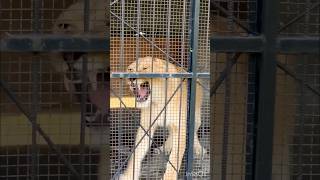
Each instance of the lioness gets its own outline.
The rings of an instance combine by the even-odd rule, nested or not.
[[[98,180],[104,180],[108,179],[108,168],[107,149],[106,144],[109,143],[109,137],[107,127],[105,126],[107,119],[107,101],[109,94],[108,90],[109,76],[107,69],[109,65],[109,61],[107,53],[103,52],[56,52],[48,54],[52,64],[56,71],[64,75],[64,83],[66,90],[76,96],[79,102],[81,101],[82,85],[82,75],[83,67],[82,65],[85,55],[87,60],[87,92],[85,116],[87,123],[85,124],[91,127],[85,130],[89,133],[85,134],[90,137],[89,145],[95,145],[96,148],[100,150],[100,157],[98,171]],[[84,5],[83,1],[79,1],[72,4],[59,15],[55,21],[52,28],[52,33],[57,34],[70,36],[84,34],[84,24],[83,20],[84,14]],[[90,14],[89,33],[103,37],[108,30],[107,27],[106,8],[109,1],[105,0],[90,0]]]
[[[179,170],[180,169],[186,146],[187,120],[187,81],[179,78],[152,78],[142,78],[136,79],[132,78],[127,81],[135,97],[136,101],[136,106],[141,109],[141,113],[140,126],[137,132],[135,140],[135,153],[130,157],[127,168],[121,176],[120,174],[120,180],[138,180],[140,173],[142,160],[148,151],[150,143],[149,144],[150,137],[152,138],[157,127],[164,126],[169,130],[169,135],[165,143],[165,151],[170,152],[169,161],[166,166],[166,170],[164,174],[164,180],[170,180],[177,179]],[[128,66],[127,72],[131,73],[174,73],[183,72],[185,71],[173,64],[157,58],[149,57],[140,58]],[[200,155],[205,152],[200,143],[197,135],[197,131],[201,124],[200,110],[202,99],[202,88],[197,84],[196,93],[195,128],[194,139],[194,151],[196,155]],[[150,129],[148,135],[144,134]]]
[[[171,152],[164,177],[166,179],[177,179],[177,175],[180,168],[186,144],[187,95],[187,80],[176,78],[169,78],[166,85],[165,79],[156,78],[154,79],[131,79],[128,81],[131,88],[136,97],[137,107],[141,109],[141,125],[147,131],[151,123],[165,106],[166,108],[151,128],[151,137],[158,126],[166,126],[169,130],[170,134],[164,146],[163,150]],[[51,61],[56,70],[64,75],[65,88],[76,95],[81,99],[79,95],[82,90],[82,81],[81,77],[83,57],[87,55],[88,65],[88,93],[87,104],[93,104],[87,107],[87,122],[99,121],[106,105],[104,100],[107,95],[107,91],[104,85],[99,85],[99,79],[101,79],[101,75],[106,69],[107,61],[105,53],[65,52],[50,53]],[[83,1],[79,1],[71,5],[59,15],[54,24],[52,31],[54,34],[77,35],[84,33],[83,24]],[[138,179],[141,169],[141,163],[145,155],[149,149],[149,136],[144,137],[144,131],[139,127],[136,137],[136,143],[143,137],[135,152],[135,159],[131,158],[128,163],[128,167],[119,178],[128,180]],[[165,70],[166,64],[164,60],[148,57],[138,59],[138,67],[135,62],[130,65],[128,69],[129,72],[166,72],[171,73],[185,71],[168,62],[168,71]],[[107,29],[106,24],[105,8],[107,1],[103,0],[90,0],[90,24],[89,31],[102,37]],[[196,115],[194,146],[195,155],[200,155],[201,149],[204,154],[206,152],[201,146],[197,136],[197,130],[200,125],[200,108],[201,104],[202,90],[199,85],[197,92]],[[99,170],[99,180],[104,180],[108,179],[106,175],[108,170],[106,167],[107,161],[106,152],[102,146],[101,151]],[[166,107],[164,101],[168,101],[178,87],[182,80],[181,88],[175,94]],[[92,141],[101,141],[101,133],[94,129],[98,136],[91,139]],[[102,142],[97,142],[97,144],[104,144],[109,141],[103,138]],[[134,169],[132,167],[139,167]]]
[[[64,84],[66,89],[76,95],[79,101],[81,100],[80,94],[82,91],[82,65],[85,55],[87,60],[87,72],[88,91],[89,95],[87,99],[86,114],[86,119],[88,122],[99,121],[105,112],[106,104],[102,99],[107,96],[107,90],[105,85],[100,82],[106,83],[106,79],[110,76],[106,73],[108,62],[106,53],[100,52],[92,52],[88,53],[84,52],[53,52],[55,53],[50,53],[51,63],[56,70],[64,75]],[[84,34],[84,29],[83,16],[84,6],[83,1],[80,1],[71,5],[58,16],[53,25],[52,30],[52,34],[68,35],[66,36]],[[92,0],[90,3],[90,19],[89,28],[90,34],[97,35],[103,37],[106,31],[106,20],[105,9],[107,1],[103,0]]]

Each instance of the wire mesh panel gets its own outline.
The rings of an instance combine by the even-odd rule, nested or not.
[[[115,0],[111,2],[104,0],[0,0],[0,99],[0,179],[121,179],[242,179],[283,179],[312,180],[319,179],[319,119],[320,89],[318,41],[320,20],[319,10],[320,4],[317,0],[283,0],[278,2],[259,0],[203,0],[199,1],[169,0]],[[94,44],[89,42],[92,37],[102,40],[110,29],[111,58]],[[217,50],[209,55],[209,28],[214,40],[212,49]],[[111,17],[110,26],[107,13],[109,4]],[[55,51],[47,51],[56,46]]]
[[[229,179],[248,179],[252,178],[252,169],[254,161],[254,133],[253,131],[254,125],[256,82],[255,72],[256,66],[249,54],[237,52],[238,53],[212,53],[210,65],[211,79],[211,90],[210,94],[211,104],[211,143],[214,150],[211,155],[212,159],[211,178],[218,179],[224,180]],[[235,36],[246,37],[256,31],[250,26],[256,22],[256,1],[211,1],[211,7],[210,28],[211,36]]]
[[[317,169],[319,162],[315,154],[318,148],[315,142],[316,137],[316,124],[312,119],[318,119],[318,99],[319,91],[317,70],[319,59],[316,54],[306,54],[298,52],[311,52],[309,47],[302,46],[295,48],[289,43],[283,43],[279,49],[272,47],[278,51],[289,51],[293,54],[280,53],[275,61],[278,68],[276,78],[276,87],[275,124],[269,128],[258,124],[272,125],[272,118],[267,123],[262,121],[267,120],[268,113],[273,114],[271,105],[258,102],[273,102],[261,100],[265,94],[272,94],[272,89],[263,85],[268,83],[260,80],[266,76],[272,82],[272,67],[268,72],[264,72],[261,63],[274,60],[265,60],[262,52],[272,54],[272,52],[265,52],[271,42],[267,40],[263,46],[263,50],[256,51],[249,47],[242,49],[251,53],[247,56],[242,52],[226,54],[220,53],[211,54],[211,73],[213,77],[211,90],[214,90],[211,97],[213,117],[212,142],[214,148],[213,155],[212,177],[219,179],[248,179],[263,178],[270,179],[267,168],[272,167],[273,174],[272,179],[319,179]],[[272,25],[272,20],[266,23],[260,21],[267,20],[266,14],[270,15],[274,4],[263,1],[212,1],[212,11],[210,27],[212,35],[227,40],[229,35],[236,42],[247,35],[259,37],[258,35],[271,36],[268,27]],[[276,30],[275,39],[288,38],[297,39],[303,36],[305,41],[316,41],[319,34],[319,3],[315,1],[280,1],[280,22]],[[271,139],[273,131],[273,152],[268,155],[261,152],[269,153],[270,146],[266,146],[268,138],[258,132],[267,132]],[[241,46],[232,49],[233,45],[220,41],[219,48],[227,45],[230,49],[224,48],[225,52],[233,52]],[[262,156],[271,157],[273,163],[261,162]],[[233,117],[233,106],[238,114]],[[258,140],[266,140],[266,142],[258,142]],[[268,128],[269,132],[262,130]],[[273,9],[277,12],[277,6]],[[244,42],[249,44],[254,42]]]
[[[278,59],[281,64],[278,66],[277,75],[276,117],[273,157],[273,179],[311,179],[309,180],[319,179],[319,145],[318,141],[319,137],[319,105],[320,101],[319,96],[319,62],[320,64],[319,54],[297,54],[299,53],[285,54],[283,53],[278,55]],[[306,36],[313,38],[319,37],[319,1],[288,1],[281,1],[280,5],[281,35],[289,37],[298,36],[296,37]]]
[[[106,175],[108,171],[100,168],[107,160],[105,149],[108,142],[106,128],[107,90],[106,92],[108,62],[106,53],[68,52],[65,48],[64,52],[31,52],[19,53],[1,52],[0,57],[1,100],[0,111],[0,179],[79,179],[79,175],[84,179],[97,179]],[[107,31],[106,24],[106,1],[88,1],[90,9],[85,10],[84,1],[68,0],[12,0],[8,1],[0,1],[0,40],[9,39],[18,35],[33,38],[46,34],[69,37],[76,35],[83,35],[85,31],[90,35],[103,37]],[[85,17],[89,17],[90,23],[86,23]],[[41,32],[34,36],[33,32]],[[36,119],[35,124],[30,123]],[[101,158],[101,154],[106,158]]]
[[[281,35],[292,36],[296,35],[297,36],[304,35],[317,36],[319,33],[319,2],[315,0],[304,0],[300,1],[286,0],[287,1],[283,0],[284,1],[280,1],[280,16],[281,20],[280,24],[281,28]]]
[[[118,107],[115,114],[118,118],[116,122],[111,122],[110,134],[111,138],[111,174],[113,179],[159,179],[163,177],[167,179],[183,178],[187,175],[202,179],[209,179],[209,154],[208,138],[209,118],[209,106],[208,95],[209,83],[208,79],[200,79],[197,86],[196,121],[196,133],[188,136],[194,136],[195,151],[194,170],[191,174],[185,174],[187,147],[186,141],[188,134],[187,124],[188,114],[188,80],[181,75],[187,73],[190,68],[190,31],[191,1],[169,0],[171,1],[115,1],[111,3],[111,72],[115,75],[111,82],[111,107]],[[199,34],[198,71],[206,73],[209,71],[209,46],[208,37],[209,15],[209,1],[200,1],[201,6],[199,28]]]
[[[274,179],[318,179],[319,170],[318,169],[319,163],[317,150],[319,146],[317,142],[318,136],[318,127],[317,122],[319,119],[319,84],[318,80],[319,60],[318,56],[312,55],[301,55],[297,54],[283,55],[285,54],[279,56],[282,57],[281,63],[288,68],[289,71],[299,77],[299,80],[295,79],[282,69],[278,69],[277,97],[276,112],[277,122],[275,127],[274,152]]]

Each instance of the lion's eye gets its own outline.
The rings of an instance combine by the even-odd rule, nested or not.
[[[143,70],[147,70],[148,68],[147,67],[143,67]]]
[[[132,72],[134,70],[132,68],[128,68],[128,71]]]

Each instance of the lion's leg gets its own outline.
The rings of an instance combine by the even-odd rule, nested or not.
[[[119,180],[138,180],[141,172],[141,165],[144,158],[150,147],[150,138],[141,127],[139,127],[135,140],[135,147],[136,147],[131,156],[128,162],[128,164],[127,168],[124,173],[120,176]],[[153,126],[151,129],[150,136],[153,137],[155,129]],[[143,126],[145,130],[148,130],[148,127],[144,126]]]
[[[166,166],[166,170],[164,176],[164,180],[174,180],[178,179],[178,175],[181,165],[185,150],[186,146],[186,130],[185,125],[181,126],[180,128],[173,125],[169,128],[169,136],[167,141],[171,141],[172,145],[172,149],[169,157],[169,161]]]
[[[168,137],[167,140],[163,143],[165,144],[157,148],[161,151],[159,152],[164,152],[165,154],[169,154],[171,152],[172,146],[172,139],[171,141]]]
[[[194,144],[193,149],[194,149],[194,153],[196,156],[197,157],[201,157],[208,152],[203,148],[201,144],[197,133],[201,125],[201,117],[200,112],[199,114],[197,110],[197,112],[195,116],[194,140]],[[172,146],[172,141],[169,137],[165,142],[163,146],[158,147],[158,149],[162,152],[166,152],[164,153],[169,154],[171,152]]]
[[[194,138],[194,145],[193,147],[194,151],[194,155],[195,153],[196,157],[200,157],[207,153],[205,149],[202,146],[199,139],[198,134],[199,133],[197,133],[201,125],[201,118],[200,111],[198,114],[198,111],[195,115],[195,121]]]
[[[202,100],[203,96],[202,87],[199,86],[201,85],[197,85],[197,94],[195,108],[195,116],[194,139],[194,143],[193,147],[194,153],[196,157],[201,157],[207,153],[207,152],[203,147],[200,142],[199,138],[198,137],[198,131],[201,125],[201,110]]]

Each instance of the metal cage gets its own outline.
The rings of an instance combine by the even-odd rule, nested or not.
[[[117,179],[128,172],[139,173],[139,179],[161,179],[172,166],[175,171],[172,179],[205,179],[238,180],[319,179],[319,107],[320,101],[319,48],[320,3],[316,0],[193,0],[189,1],[179,0],[117,0],[111,1],[103,0],[2,0],[0,6],[0,179],[79,179],[92,180]],[[175,153],[186,142],[181,163],[172,164],[170,155]],[[130,159],[140,158],[143,153],[141,162],[130,167]],[[146,139],[147,152],[140,151],[139,144]],[[201,145],[200,153],[193,151],[198,137]],[[180,135],[172,138],[172,121]],[[151,101],[147,109],[144,105],[141,95]],[[143,137],[138,140],[138,131],[142,131]],[[158,126],[151,135],[149,131],[154,126]],[[157,110],[151,105],[161,103]],[[146,118],[150,124],[141,124]],[[162,119],[161,124],[153,124]],[[151,57],[146,62],[144,57]]]
[[[318,80],[319,52],[319,3],[315,1],[233,1],[213,0],[211,4],[211,36],[210,40],[211,56],[211,76],[216,78],[212,78],[211,89],[212,114],[222,114],[218,116],[211,116],[211,143],[213,148],[211,170],[213,179],[297,179],[318,179],[318,167],[319,163],[315,152],[319,147],[314,140],[317,139],[317,126],[315,122],[319,117],[319,84]],[[222,73],[219,74],[219,66]]]
[[[1,40],[1,114],[0,129],[1,133],[0,146],[1,150],[0,161],[0,179],[97,179],[101,176],[106,176],[108,172],[99,169],[107,158],[107,151],[108,137],[107,126],[108,94],[106,90],[101,94],[101,89],[107,89],[109,80],[108,43],[106,25],[108,4],[104,1],[46,0],[13,0],[13,1],[0,1],[1,16],[0,20],[1,28],[0,32]],[[94,96],[100,93],[100,99]],[[102,109],[97,108],[104,105],[106,107]]]
[[[143,165],[135,164],[139,170],[128,169],[140,174],[140,178],[151,179],[160,179],[168,166],[173,166],[179,179],[189,175],[184,172],[190,172],[192,165],[194,170],[189,176],[194,175],[194,178],[209,179],[209,155],[203,152],[209,150],[209,100],[209,51],[209,1],[182,1],[178,0],[164,1],[116,1],[110,6],[111,14],[110,44],[111,92],[111,100],[116,99],[110,105],[119,107],[116,113],[120,118],[116,122],[112,122],[110,134],[112,143],[110,143],[111,152],[111,176],[116,179],[120,174],[129,173],[122,171],[130,166],[130,161],[143,158]],[[196,97],[204,99],[200,109],[202,126],[196,129],[203,151],[200,157],[193,159],[192,145],[186,147],[185,156],[181,165],[174,163],[172,157],[159,148],[167,141],[177,141],[176,146],[182,146],[185,137],[188,133],[188,140],[193,139],[193,135],[184,131],[182,127],[188,113],[188,127],[192,127],[195,120],[193,108],[196,93],[191,87],[195,83],[204,90],[202,97]],[[150,104],[162,104],[158,106],[152,105],[147,108],[138,108],[144,104],[134,100],[136,95],[130,91],[128,83],[131,78],[133,82],[143,80],[148,81],[151,86]],[[181,135],[173,140],[170,135],[172,130],[171,121],[173,121]],[[166,64],[166,68],[161,73],[157,60],[151,59],[160,59]],[[149,66],[145,60],[149,55],[151,70],[142,71],[140,66]],[[128,72],[128,66],[136,61],[136,65],[133,72]],[[140,147],[146,144],[150,147],[147,153]],[[140,129],[146,137],[138,136]],[[163,81],[162,90],[159,86],[159,81]],[[176,72],[171,68],[179,68],[182,70]],[[172,147],[171,154],[175,153],[175,147]],[[145,126],[145,119],[151,122]],[[144,157],[139,157],[141,153],[146,153]],[[162,118],[166,119],[159,124]],[[149,134],[148,131],[156,131]],[[187,105],[187,101],[192,104]],[[129,112],[127,108],[132,108]],[[135,137],[140,137],[141,141]],[[186,93],[190,95],[182,95]]]

